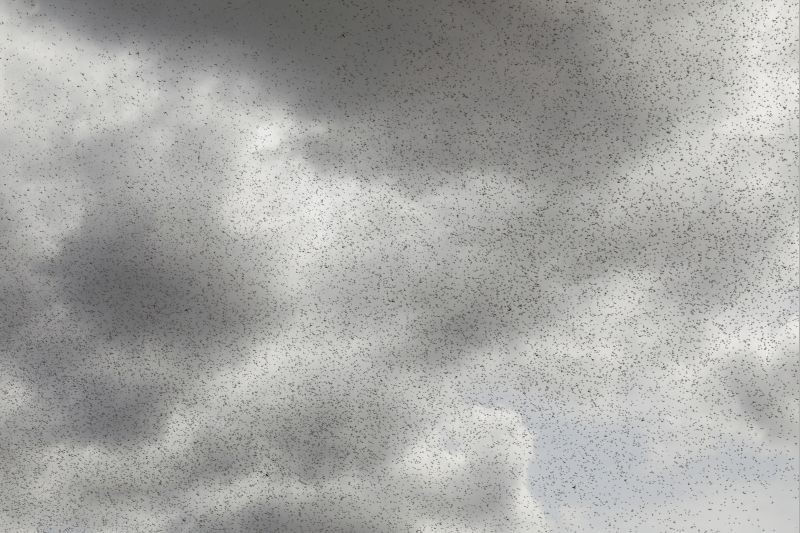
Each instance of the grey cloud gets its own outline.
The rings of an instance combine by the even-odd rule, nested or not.
[[[106,65],[118,54],[143,58],[105,88],[85,71],[69,82],[22,69],[7,89],[20,124],[9,166],[26,185],[50,184],[59,206],[73,193],[82,209],[74,228],[57,234],[55,252],[45,253],[34,236],[52,224],[14,212],[38,200],[17,192],[4,197],[0,244],[17,253],[3,264],[3,365],[33,399],[7,417],[3,469],[24,488],[2,484],[19,524],[76,522],[101,529],[349,531],[569,529],[566,514],[608,507],[597,523],[613,530],[615,512],[636,523],[632,508],[685,498],[684,486],[709,477],[725,485],[781,482],[787,456],[751,444],[752,434],[731,437],[732,425],[752,421],[782,443],[797,444],[796,413],[784,407],[796,397],[796,353],[761,372],[752,353],[726,361],[728,346],[708,344],[709,328],[729,343],[741,326],[782,328],[796,318],[796,230],[796,138],[789,118],[753,119],[753,97],[771,98],[744,82],[739,62],[752,60],[759,75],[784,76],[791,45],[752,52],[759,35],[741,28],[733,4],[699,7],[517,3],[396,4],[88,2],[11,6],[29,14],[20,28],[75,46],[66,57]],[[276,145],[237,159],[272,105],[297,119]],[[247,237],[222,218],[229,197],[254,199],[249,223],[271,230]],[[688,468],[666,464],[669,446],[692,446],[721,434],[731,438],[713,452],[689,451]],[[464,416],[477,397],[513,397],[497,415]],[[523,477],[545,518],[519,511],[512,487]],[[138,111],[117,125],[128,104],[112,84],[139,84]],[[103,119],[74,143],[66,124],[97,116]],[[528,442],[528,436],[506,437],[519,426],[529,430],[536,445],[512,459],[502,454]],[[297,208],[284,210],[278,188],[297,182]],[[203,113],[190,103],[204,74],[210,81]],[[64,489],[31,488],[47,468]],[[189,412],[188,433],[175,445],[176,415]],[[27,152],[23,141],[52,133],[41,153]],[[60,490],[94,502],[95,508],[59,502]],[[64,448],[81,461],[55,465],[49,454]],[[147,136],[163,128],[174,140],[157,147]],[[23,109],[41,98],[40,124]],[[679,420],[697,425],[683,436],[668,421]],[[417,472],[402,460],[435,457]],[[663,452],[661,471],[641,471]],[[757,133],[737,131],[742,113]],[[287,213],[295,229],[277,231]],[[708,370],[692,383],[678,376]],[[510,412],[521,420],[495,427]],[[737,452],[746,468],[734,476]],[[97,470],[86,478],[81,460]],[[117,459],[100,462],[97,449]],[[762,15],[754,6],[740,17]]]
[[[667,141],[686,116],[714,118],[725,107],[704,105],[708,102],[725,101],[724,91],[736,57],[716,40],[726,28],[707,18],[693,25],[691,12],[676,4],[663,11],[637,7],[628,19],[625,6],[566,5],[538,2],[365,3],[283,2],[200,3],[166,2],[79,2],[42,6],[40,14],[108,43],[128,42],[144,53],[168,51],[166,60],[180,69],[185,54],[203,53],[205,67],[233,66],[284,94],[298,114],[318,119],[327,132],[319,132],[296,147],[298,153],[328,172],[354,174],[368,181],[385,173],[410,195],[458,178],[467,169],[497,172],[525,180],[543,175],[572,180],[603,180],[612,167],[651,143]],[[647,54],[638,43],[650,42]]]
[[[798,361],[793,352],[775,354],[777,361],[770,361],[768,368],[755,357],[735,357],[720,369],[720,378],[727,390],[731,392],[738,403],[738,407],[748,421],[766,430],[770,437],[788,442],[797,442],[800,437],[799,420],[793,407],[800,399],[793,384],[797,382],[798,374]]]

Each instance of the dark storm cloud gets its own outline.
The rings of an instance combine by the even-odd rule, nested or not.
[[[248,257],[250,251],[211,223],[202,208],[188,209],[184,206],[169,206],[171,217],[149,218],[147,211],[154,206],[138,206],[136,199],[123,194],[117,199],[125,205],[104,211],[95,209],[79,234],[66,240],[60,253],[46,271],[60,281],[66,300],[103,334],[113,338],[119,336],[126,338],[149,337],[172,343],[201,345],[211,338],[231,332],[246,336],[256,324],[263,330],[280,321],[277,300],[271,296],[267,280],[253,278],[254,269],[246,269],[243,265],[259,263],[266,272],[271,260],[267,257]],[[165,246],[165,239],[171,238],[171,244]]]
[[[35,309],[29,300],[38,293],[11,277],[6,287],[19,291],[20,298],[8,298],[23,308],[9,315],[9,326],[17,326],[16,335],[29,335],[25,344],[10,343],[5,360],[24,370],[56,411],[65,413],[58,434],[79,440],[128,441],[152,436],[163,420],[158,414],[182,386],[190,385],[196,372],[234,363],[246,352],[227,348],[223,357],[220,347],[264,337],[286,317],[286,309],[271,287],[274,275],[269,249],[228,234],[211,205],[225,183],[224,174],[209,148],[201,156],[183,152],[184,145],[167,148],[160,161],[147,154],[142,132],[128,128],[115,134],[95,135],[78,145],[64,146],[52,166],[77,170],[87,204],[77,228],[61,240],[58,254],[40,259],[23,255],[23,271],[55,292],[51,298],[67,307],[67,320],[58,317],[36,333],[33,318],[39,314],[52,314],[41,301]],[[113,383],[95,373],[116,363],[108,361],[108,351],[122,346],[146,352],[151,342],[166,347],[155,357],[143,356],[141,365],[165,364],[166,377],[123,378]],[[198,146],[213,142],[213,134],[206,131],[182,137]],[[12,232],[7,240],[21,255],[26,246],[14,243]],[[183,167],[165,179],[170,167],[162,160]]]
[[[327,129],[304,141],[296,150],[328,172],[351,174],[368,181],[386,173],[405,191],[415,194],[448,181],[459,181],[459,174],[472,168],[528,180],[545,175],[550,179],[586,181],[603,180],[615,166],[651,142],[667,140],[687,113],[712,118],[724,108],[700,104],[720,98],[734,61],[713,38],[721,31],[713,21],[677,26],[675,22],[693,17],[686,7],[667,5],[655,10],[637,5],[629,19],[625,7],[579,3],[560,5],[548,2],[310,2],[71,2],[41,6],[40,14],[107,43],[130,42],[145,55],[175,46],[165,59],[180,68],[183,53],[203,54],[206,66],[229,65],[277,88],[292,101],[293,112],[322,121]]]

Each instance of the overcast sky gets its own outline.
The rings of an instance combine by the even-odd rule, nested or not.
[[[798,530],[798,8],[794,1],[647,2],[529,1],[217,1],[0,1],[0,531],[553,532],[793,532]]]

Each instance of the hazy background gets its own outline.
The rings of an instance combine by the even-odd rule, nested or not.
[[[798,10],[795,2],[422,1],[22,2],[0,1],[0,202],[0,531],[520,531],[796,531],[798,526]]]

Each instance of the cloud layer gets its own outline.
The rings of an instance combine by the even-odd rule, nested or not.
[[[504,1],[490,6],[476,3],[225,3],[5,2],[2,7],[2,133],[0,386],[0,523],[9,531],[641,531],[649,530],[792,531],[798,528],[797,12],[790,4],[639,5]]]

